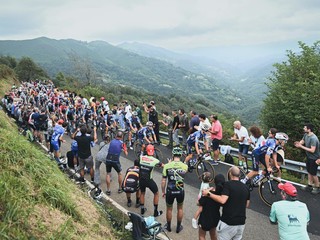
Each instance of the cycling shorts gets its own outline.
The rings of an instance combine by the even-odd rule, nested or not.
[[[171,207],[173,205],[175,198],[176,200],[178,205],[182,205],[184,200],[184,190],[182,190],[172,191],[167,189],[166,194],[166,203],[168,207]]]
[[[51,142],[52,147],[54,151],[59,151],[60,149],[59,143],[57,142]]]
[[[153,193],[154,194],[158,192],[158,187],[154,180],[152,179],[148,179],[140,178],[139,183],[141,192],[143,192],[143,194],[146,190],[146,188],[149,188]]]
[[[106,164],[106,172],[108,173],[112,172],[111,171],[113,167],[117,173],[120,173],[122,170],[121,165],[119,161],[108,161],[107,159]]]
[[[252,168],[254,171],[258,171],[259,169],[259,163],[263,164],[266,167],[264,168],[268,168],[266,166],[265,158],[265,154],[261,154],[259,155],[254,152],[256,151],[253,151],[252,156]]]
[[[187,152],[188,154],[192,154],[192,148],[195,147],[195,143],[190,143],[192,144],[187,143]]]

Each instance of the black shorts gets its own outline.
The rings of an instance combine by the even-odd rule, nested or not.
[[[253,150],[252,157],[252,170],[255,171],[259,171],[259,163],[260,163],[265,166],[266,169],[265,154],[260,154],[262,155],[255,154],[255,153]]]
[[[307,158],[306,164],[306,168],[308,173],[313,176],[316,176],[317,174],[318,165],[316,164],[316,160],[309,159]]]
[[[152,179],[146,179],[140,178],[139,183],[140,189],[143,194],[146,190],[146,188],[149,188],[153,193],[154,194],[158,192],[158,187],[154,180]]]
[[[212,150],[214,151],[219,149],[220,140],[218,139],[213,139],[212,142],[211,147],[212,145]]]
[[[119,161],[106,161],[106,172],[108,173],[112,172],[111,171],[113,167],[117,173],[121,172],[122,168],[121,169],[121,165]]]
[[[167,189],[166,194],[166,202],[167,206],[171,207],[173,205],[175,198],[176,200],[178,205],[179,205],[183,204],[184,198],[184,190],[172,191]]]

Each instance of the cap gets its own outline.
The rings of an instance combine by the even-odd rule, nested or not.
[[[286,183],[282,184],[284,183],[279,183],[278,186],[278,188],[282,190],[287,194],[294,197],[297,196],[297,191],[296,189],[291,183],[287,182]]]
[[[150,144],[146,147],[147,155],[152,156],[154,153],[154,146]]]
[[[64,120],[63,119],[59,119],[57,123],[59,124],[63,124],[64,122]]]

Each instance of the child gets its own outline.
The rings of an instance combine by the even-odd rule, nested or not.
[[[200,190],[198,196],[198,202],[201,197],[202,195],[202,190],[210,188],[209,181],[210,183],[211,173],[209,172],[204,172],[201,177],[202,182],[200,188]]]
[[[216,202],[210,198],[205,196],[202,196],[199,201],[199,207],[192,220],[192,226],[197,229],[199,225],[199,239],[201,240],[205,239],[206,233],[208,230],[209,232],[211,240],[212,239],[217,239],[216,232],[216,227],[220,219],[220,204]],[[212,192],[216,194],[220,195],[222,191],[225,180],[224,176],[222,174],[218,174],[214,179],[215,185],[216,186],[215,191]],[[198,222],[197,224],[197,220],[198,218]]]

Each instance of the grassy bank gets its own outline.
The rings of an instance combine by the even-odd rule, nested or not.
[[[87,196],[59,170],[55,163],[50,160],[44,153],[40,151],[17,132],[14,125],[1,110],[0,115],[0,162],[1,166],[0,175],[0,239],[115,239],[119,238],[112,232],[109,221],[106,220]]]

